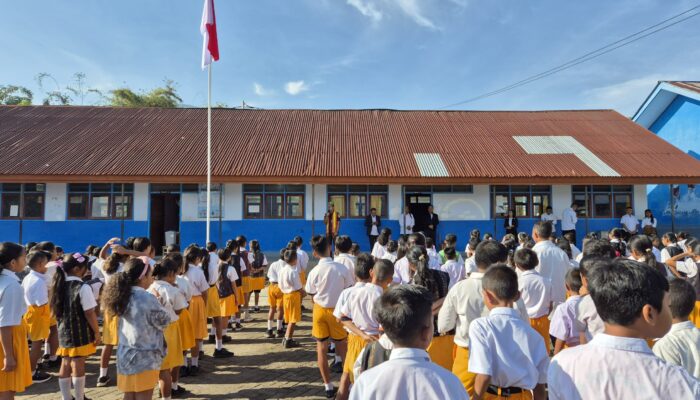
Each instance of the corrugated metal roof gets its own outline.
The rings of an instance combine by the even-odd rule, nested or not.
[[[668,83],[678,87],[700,93],[700,81],[668,81]]]
[[[448,177],[449,174],[439,154],[435,153],[415,153],[414,156],[420,172],[421,176],[426,177]]]
[[[217,182],[374,183],[593,183],[597,182],[656,183],[700,183],[700,162],[614,111],[601,110],[585,111],[497,112],[360,110],[255,110],[213,109],[213,177]],[[206,109],[141,109],[100,107],[0,106],[0,181],[115,181],[202,182],[206,174]],[[601,176],[574,154],[528,154],[512,136],[570,136],[621,176]],[[444,177],[423,176],[414,154],[438,154],[445,169]]]
[[[528,154],[572,154],[576,156],[586,165],[597,174],[604,177],[618,177],[621,175],[604,162],[574,138],[570,136],[514,136],[514,138]]]

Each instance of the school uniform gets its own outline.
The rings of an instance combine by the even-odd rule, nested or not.
[[[377,242],[375,242],[371,251],[371,255],[376,259],[381,259],[386,252],[386,247],[382,245]]]
[[[182,356],[183,352],[180,330],[177,311],[187,308],[187,303],[182,292],[168,282],[160,280],[155,280],[148,290],[154,295],[157,293],[156,298],[163,307],[168,315],[170,322],[164,329],[163,332],[166,348],[166,354],[162,362],[160,369],[167,370],[184,365]]]
[[[30,364],[26,325],[22,321],[27,310],[22,287],[15,273],[7,269],[1,269],[0,274],[0,328],[12,327],[12,346],[17,367],[12,371],[7,372],[0,370],[0,392],[10,391],[17,392],[23,392],[27,386],[32,385],[32,369]],[[5,355],[2,346],[0,346],[0,366],[2,366]]]
[[[356,259],[357,258],[347,253],[341,253],[336,256],[335,256],[333,261],[334,261],[343,265],[353,274],[354,274],[354,272]]]
[[[219,268],[220,260],[215,252],[209,252],[210,257],[208,266],[205,267],[208,268],[208,285],[206,305],[206,313],[208,318],[221,317],[221,312],[218,292],[216,285],[219,279]]]
[[[407,284],[411,281],[409,263],[407,257],[402,257],[395,262],[394,266],[394,270],[393,283],[398,284]]]
[[[700,330],[694,325],[692,321],[684,321],[686,322],[674,323],[667,334],[656,342],[652,349],[653,353],[662,359],[672,364],[681,366],[697,379],[700,379]]]
[[[178,320],[181,342],[183,350],[184,351],[191,349],[196,343],[194,335],[194,328],[189,310],[189,306],[192,296],[189,283],[184,276],[178,275],[176,278],[176,282],[177,288],[181,293],[187,304],[187,307],[181,310],[179,316]]]
[[[184,276],[190,286],[190,291],[192,295],[189,306],[189,310],[194,330],[194,336],[196,340],[203,340],[207,338],[209,333],[207,327],[207,308],[201,294],[209,291],[210,287],[201,267],[190,264],[187,271]]]
[[[248,261],[251,266],[256,269],[263,268],[268,265],[268,262],[265,255],[261,252],[256,253],[250,252],[248,254]],[[260,292],[264,288],[265,284],[265,273],[264,268],[261,272],[257,272],[252,274],[250,279],[251,289],[254,292]]]
[[[580,332],[577,328],[575,320],[576,320],[576,309],[582,297],[578,295],[572,295],[567,299],[565,303],[555,308],[550,324],[549,334],[557,339],[564,341],[566,347],[572,347],[580,344]]]
[[[245,263],[241,262],[241,256],[236,254],[232,254],[231,259],[231,266],[233,266],[236,271],[238,278],[236,281],[235,298],[237,304],[240,305],[244,304],[245,300],[245,296],[243,288],[243,281],[242,279],[243,275],[243,271],[247,269]]]
[[[312,336],[318,340],[324,340],[330,338],[334,340],[343,340],[348,336],[342,325],[333,315],[334,308],[343,289],[350,287],[355,283],[353,274],[343,265],[333,261],[330,257],[326,257],[319,260],[318,264],[310,273],[307,280],[305,288],[306,292],[313,296],[313,317]]]
[[[654,355],[644,339],[619,337],[599,332],[589,343],[571,348],[556,355],[552,360],[549,368],[547,381],[550,400],[616,399],[700,399],[700,382],[683,368],[666,362]]]
[[[427,253],[429,258],[428,263],[428,267],[431,269],[435,270],[439,270],[441,265],[440,261],[440,257],[438,253],[435,249],[434,247],[427,249]]]
[[[473,255],[472,257],[467,258],[464,263],[465,267],[465,273],[468,277],[471,273],[478,272],[478,269]]]
[[[621,217],[620,224],[629,232],[633,234],[637,232],[637,228],[639,224],[639,222],[635,216],[626,214]]]
[[[272,263],[269,267],[267,272],[267,276],[269,281],[268,290],[268,303],[270,307],[282,307],[283,294],[279,288],[278,281],[279,283],[279,273],[285,262],[281,259]]]
[[[297,323],[301,321],[301,293],[302,285],[299,273],[296,267],[286,263],[285,262],[279,273],[279,280],[278,284],[280,290],[283,294],[284,319],[286,323]]]
[[[115,346],[118,345],[118,331],[119,317],[112,315],[105,309],[103,312],[102,339],[103,344]],[[123,263],[120,263],[115,272],[110,274],[102,270],[105,283],[106,286],[108,283],[115,274],[123,271]]]
[[[535,244],[532,250],[538,255],[539,265],[535,268],[543,277],[548,278],[551,282],[551,294],[554,308],[566,300],[566,293],[565,278],[566,274],[571,267],[568,256],[564,251],[558,248],[555,244],[548,240],[544,240]]]
[[[440,400],[444,399],[457,400],[468,400],[468,396],[458,379],[451,373],[443,368],[431,362],[426,350],[414,348],[393,348],[389,360],[363,372],[358,378],[352,388],[350,394],[350,400],[378,400],[391,399],[414,400]]]
[[[297,252],[297,269],[299,270],[300,276],[302,282],[302,286],[306,284],[309,260],[309,255],[305,251],[298,247]]]
[[[241,276],[241,281],[244,294],[252,293],[251,276],[251,271],[250,264],[248,260],[248,256],[249,252],[244,247],[240,247],[240,252],[239,254],[242,261]]]
[[[582,296],[581,301],[576,304],[576,311],[575,326],[578,331],[584,333],[587,341],[590,341],[597,334],[604,332],[604,323],[598,314],[596,307],[590,295]]]
[[[466,278],[466,275],[463,264],[461,264],[456,260],[448,260],[441,266],[441,270],[449,275],[449,290],[458,282]]]
[[[555,234],[556,232],[556,227],[557,217],[553,214],[548,214],[544,213],[542,214],[541,215],[541,221],[550,222],[551,222],[552,228],[552,233]]]
[[[24,322],[26,325],[30,340],[37,341],[48,339],[50,331],[50,314],[49,303],[46,275],[33,270],[22,280],[22,288],[24,292],[24,300],[27,306],[27,310],[23,317]]]
[[[385,259],[388,260],[393,264],[396,262],[397,258],[397,253],[395,252],[392,253],[388,252],[384,254],[381,259]]]
[[[99,332],[93,332],[88,323],[84,312],[97,308],[97,303],[90,287],[84,284],[80,278],[73,276],[67,276],[65,281],[66,289],[62,294],[64,307],[61,318],[58,318],[58,331],[59,347],[56,354],[63,357],[85,357],[96,353],[95,340],[95,335]]]
[[[525,304],[529,318],[530,325],[534,329],[543,337],[545,343],[545,347],[548,351],[550,340],[549,336],[550,322],[548,318],[552,299],[551,296],[551,281],[543,277],[535,270],[522,271],[519,275],[518,280],[522,300]]]
[[[336,319],[340,319],[343,317],[343,313],[341,311],[344,307],[353,292],[354,291],[368,284],[364,282],[359,281],[361,282],[357,282],[352,286],[343,290],[340,295],[334,309],[333,314]],[[347,328],[343,328],[349,333],[350,332]]]
[[[229,265],[226,265],[225,275],[223,283],[217,283],[217,294],[219,298],[220,315],[223,317],[228,318],[235,314],[239,311],[239,308],[235,298],[235,294],[233,290],[233,282],[237,281],[239,277],[234,267]]]
[[[491,379],[485,398],[531,399],[526,392],[532,390],[539,384],[547,384],[547,371],[549,364],[548,352],[539,334],[520,318],[517,311],[511,308],[498,307],[492,309],[489,316],[477,319],[470,324],[469,329],[470,346],[469,363],[469,372],[476,374],[490,375]],[[511,396],[500,396],[504,392],[510,392]]]

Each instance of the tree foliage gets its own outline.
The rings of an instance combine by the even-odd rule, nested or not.
[[[0,87],[0,104],[5,105],[31,105],[33,97],[32,91],[23,86],[11,85],[4,85]]]
[[[178,107],[183,101],[177,93],[174,81],[165,79],[164,86],[155,88],[148,92],[136,92],[129,88],[124,87],[111,91],[111,95],[109,102],[111,106],[120,107],[150,107],[173,108]]]

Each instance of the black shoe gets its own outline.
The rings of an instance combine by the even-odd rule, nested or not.
[[[111,380],[112,379],[108,376],[103,376],[98,378],[96,386],[99,387],[106,387],[109,383]]]
[[[179,377],[181,378],[185,377],[190,376],[190,367],[185,366],[181,366],[179,372]]]
[[[269,338],[275,338],[275,334],[273,330],[272,329],[268,329],[266,332],[266,337]]]
[[[204,356],[204,351],[202,350],[200,350],[198,354],[198,357],[201,358]]]
[[[302,303],[301,308],[302,311],[307,311],[307,309]]]
[[[209,335],[207,342],[209,344],[215,344],[215,336],[213,335]]]
[[[261,311],[260,310],[259,306],[255,306],[253,309],[253,311],[257,313]]]
[[[171,389],[171,396],[174,397],[179,397],[186,394],[187,392],[187,390],[179,384],[177,389]]]
[[[223,335],[222,338],[222,342],[224,343],[228,343],[232,342],[232,337],[227,335]]]
[[[335,398],[335,397],[337,393],[337,388],[333,388],[332,390],[326,390],[325,392],[326,398],[332,399],[330,398]]]
[[[276,337],[279,338],[284,338],[285,336],[285,334],[286,330],[282,329],[284,330],[277,330],[277,332]]]
[[[199,372],[199,367],[197,366],[190,366],[189,369],[189,376],[197,376]]]
[[[337,373],[342,373],[343,371],[343,363],[341,362],[335,362],[331,365],[330,369],[332,372]]]
[[[47,381],[51,379],[51,375],[42,371],[38,369],[32,374],[32,379],[33,383],[42,383]]]
[[[41,364],[43,369],[49,370],[51,369],[55,369],[60,367],[62,362],[60,357],[55,360],[46,360]]]
[[[289,339],[285,338],[284,340],[283,338],[282,344],[285,349],[293,348],[297,348],[300,347],[300,343],[292,339]]]
[[[222,348],[222,349],[214,351],[213,356],[215,358],[229,358],[234,356],[234,353],[231,352],[226,349]]]
[[[330,357],[334,357],[335,355],[335,348],[331,348],[330,345],[327,351],[327,355]]]
[[[239,331],[243,329],[243,327],[240,322],[236,322],[235,325],[235,330]]]

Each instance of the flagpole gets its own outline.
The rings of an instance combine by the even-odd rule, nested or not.
[[[211,205],[211,171],[212,167],[211,154],[211,92],[212,70],[212,62],[208,66],[208,94],[207,115],[208,119],[207,142],[207,202],[206,225],[206,241],[205,246],[210,240]]]

